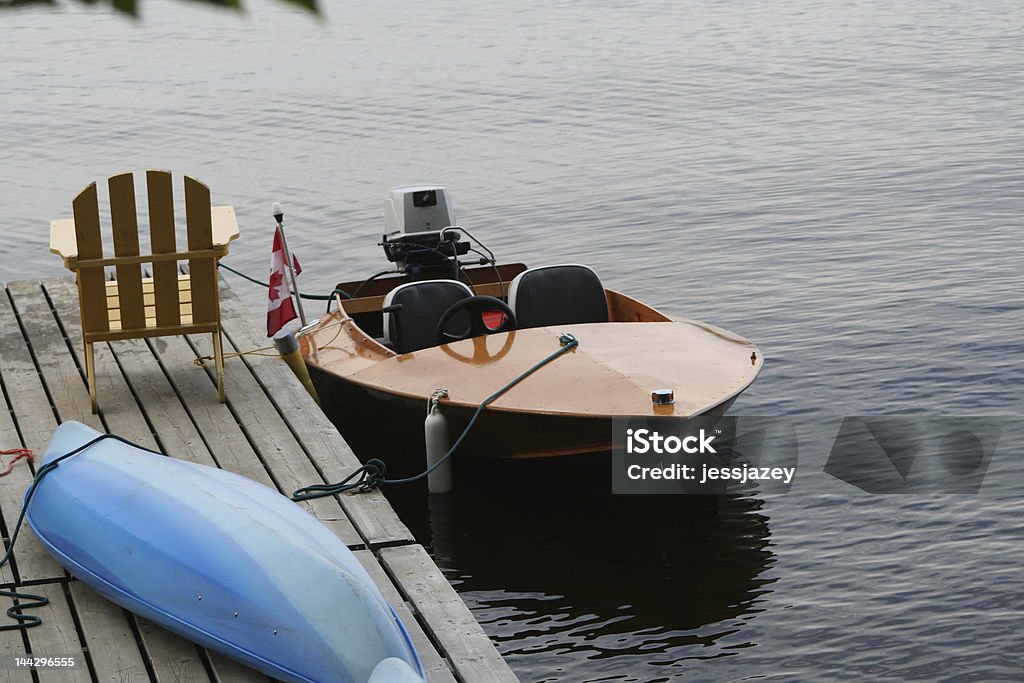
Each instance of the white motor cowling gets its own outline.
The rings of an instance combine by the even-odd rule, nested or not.
[[[457,273],[458,257],[468,252],[469,244],[461,240],[461,232],[452,228],[455,224],[454,210],[446,187],[439,185],[416,185],[394,188],[385,202],[385,234],[381,244],[389,261],[396,263],[399,272],[408,273],[412,279],[440,278],[439,272]]]
[[[432,231],[438,231],[446,227],[455,225],[455,217],[449,194],[445,186],[439,185],[419,185],[394,188],[385,202],[385,227],[388,238],[392,239],[413,233]]]

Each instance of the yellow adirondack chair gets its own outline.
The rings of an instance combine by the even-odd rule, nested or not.
[[[96,183],[89,184],[73,201],[74,218],[51,221],[50,250],[63,258],[65,266],[77,274],[89,393],[93,412],[97,412],[96,384],[93,343],[112,340],[196,333],[212,333],[220,402],[224,402],[223,363],[218,285],[217,260],[227,253],[228,243],[240,234],[233,206],[211,207],[209,187],[190,177],[184,176],[187,249],[179,252],[176,245],[172,177],[168,171],[148,170],[146,174],[152,254],[140,254],[138,222],[133,174],[128,172],[108,178],[114,255],[104,257]],[[143,277],[143,263],[152,263],[152,277]],[[188,274],[179,274],[178,261],[188,261]],[[114,279],[107,280],[107,267],[114,267]]]

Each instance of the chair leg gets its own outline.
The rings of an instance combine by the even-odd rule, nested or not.
[[[98,414],[98,407],[96,395],[96,388],[95,367],[93,349],[93,344],[88,342],[85,345],[85,357],[87,381],[92,414]]]
[[[223,355],[221,331],[218,329],[213,335],[213,340],[219,399],[220,403],[224,403],[226,399],[225,394],[223,364]]]

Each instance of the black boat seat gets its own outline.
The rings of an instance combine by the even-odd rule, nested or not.
[[[525,328],[609,321],[609,310],[604,287],[595,272],[587,266],[574,264],[561,264],[528,269],[515,277],[509,287],[508,302],[516,317],[518,328]]]
[[[392,289],[385,297],[383,304],[383,336],[398,353],[407,353],[437,345],[436,328],[443,314],[455,303],[473,296],[472,290],[464,283],[453,280],[427,280],[406,283]]]

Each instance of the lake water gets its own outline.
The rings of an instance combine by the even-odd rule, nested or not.
[[[498,6],[441,0],[412,3],[331,3],[322,22],[278,3],[252,2],[243,16],[179,2],[144,1],[141,22],[79,7],[0,13],[0,183],[5,188],[0,281],[63,273],[58,257],[47,253],[48,220],[70,214],[70,198],[87,183],[123,169],[159,167],[189,172],[211,184],[215,202],[235,205],[243,231],[226,262],[253,275],[266,273],[271,237],[270,202],[284,202],[291,245],[304,264],[303,289],[327,292],[335,282],[381,271],[382,202],[389,187],[416,182],[445,182],[453,194],[458,218],[507,261],[590,263],[607,283],[671,314],[709,321],[757,341],[766,356],[765,370],[732,412],[825,422],[850,414],[1004,416],[1006,427],[980,495],[868,495],[820,474],[829,438],[802,443],[800,473],[790,494],[722,498],[612,497],[579,484],[553,491],[523,483],[431,501],[419,491],[397,497],[401,510],[523,681],[800,680],[1023,680],[1024,676],[1024,528],[1021,457],[1024,372],[1024,9],[1018,2],[627,2],[510,0]],[[226,275],[259,316],[265,293]]]

